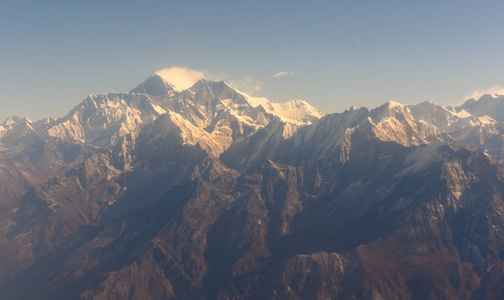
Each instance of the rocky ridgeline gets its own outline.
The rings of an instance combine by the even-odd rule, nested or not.
[[[221,82],[202,80],[181,91],[155,74],[130,92],[90,96],[62,118],[34,121],[13,116],[0,125],[0,292],[1,299],[412,299],[498,299],[504,297],[504,182],[502,177],[504,98],[493,94],[470,100],[459,107],[444,107],[427,101],[413,106],[390,102],[373,109],[353,108],[337,114],[325,115],[300,99],[280,104],[247,95]]]

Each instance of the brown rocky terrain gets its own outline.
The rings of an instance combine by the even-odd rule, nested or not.
[[[322,117],[300,100],[279,107],[237,92],[222,82],[200,81],[188,90],[177,92],[155,75],[129,93],[91,96],[62,119],[34,123],[20,118],[4,123],[0,135],[4,149],[0,154],[0,297],[4,299],[501,299],[504,295],[504,178],[499,155],[492,155],[501,132],[499,120],[489,124],[483,109],[467,103],[466,108],[479,113],[468,116],[429,102],[410,107],[390,102],[376,109],[355,109]]]

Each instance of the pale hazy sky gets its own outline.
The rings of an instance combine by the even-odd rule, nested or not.
[[[303,99],[327,113],[341,111],[350,106],[377,106],[388,100],[409,104],[429,100],[442,104],[456,103],[476,92],[499,88],[504,85],[504,17],[504,4],[500,1],[211,1],[90,1],[50,0],[42,1],[0,0],[0,120],[12,114],[38,119],[47,116],[60,117],[90,94],[129,90],[158,70],[174,66],[185,67],[205,74],[212,79],[222,79],[245,91],[278,102],[294,99]]]

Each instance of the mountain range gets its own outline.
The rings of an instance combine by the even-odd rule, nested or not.
[[[0,125],[0,298],[5,299],[502,299],[504,295],[504,95],[485,95],[456,106],[442,106],[428,101],[410,106],[390,101],[373,109],[352,107],[341,113],[324,114],[301,99],[278,104],[240,92],[225,83],[201,79],[188,89],[180,89],[154,74],[129,92],[91,95],[62,118],[35,121],[13,116]]]

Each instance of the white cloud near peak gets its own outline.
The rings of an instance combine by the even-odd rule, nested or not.
[[[256,94],[261,88],[261,82],[254,78],[254,77],[250,75],[241,78],[230,80],[228,83],[230,86],[240,91],[250,95],[252,96]]]
[[[504,87],[499,85],[495,86],[494,86],[482,91],[475,91],[471,94],[466,96],[465,99],[466,100],[472,98],[476,99],[477,100],[482,96],[486,94],[489,94],[493,96],[497,94],[498,95],[504,95]]]
[[[184,67],[178,67],[174,66],[169,68],[163,69],[155,73],[166,81],[174,85],[176,90],[180,91],[191,87],[196,82],[201,79],[205,77],[205,75],[202,71],[194,70]]]
[[[285,76],[292,75],[292,76],[296,74],[293,72],[285,71],[281,71],[283,72],[279,72],[274,74],[269,77],[272,78],[277,78]]]
[[[222,73],[213,73],[207,70],[194,70],[184,67],[173,66],[172,67],[160,70],[155,73],[166,81],[175,86],[175,90],[179,91],[187,89],[191,87],[199,80],[203,78],[210,80],[217,81],[224,80],[232,87],[250,95],[253,95],[259,91],[262,85],[261,82],[251,75],[236,77],[232,77],[228,74]]]

